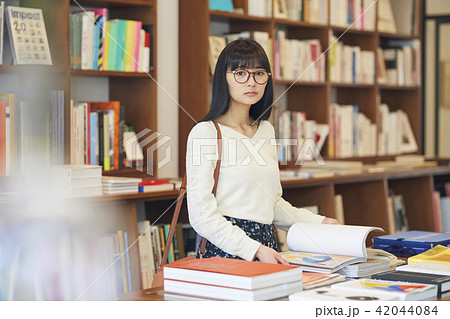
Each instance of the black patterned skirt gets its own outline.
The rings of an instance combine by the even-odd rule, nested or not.
[[[241,228],[246,234],[246,235],[264,245],[277,251],[278,251],[275,228],[273,224],[265,224],[247,220],[224,216],[228,221],[237,226]],[[200,247],[197,248],[196,258],[225,257],[223,258],[243,259],[239,257],[225,252],[214,245],[210,242],[206,240],[205,251],[203,254],[200,251]],[[258,259],[256,258],[253,260],[258,261]]]

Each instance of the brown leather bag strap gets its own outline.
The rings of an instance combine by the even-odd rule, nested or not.
[[[183,180],[180,190],[178,195],[177,202],[174,213],[165,245],[164,252],[161,263],[161,266],[163,266],[167,263],[169,251],[172,244],[174,234],[176,225],[178,221],[179,215],[186,190],[187,178],[185,173]],[[218,158],[216,166],[214,172],[214,186],[212,192],[215,195],[217,187],[219,173],[221,160],[222,150],[222,138],[221,131],[218,125],[215,121],[212,121],[217,129],[218,149]],[[202,238],[201,252],[204,253],[206,242],[206,238]]]

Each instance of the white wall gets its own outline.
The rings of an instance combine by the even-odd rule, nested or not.
[[[450,14],[450,1],[448,0],[426,0],[426,9],[427,15],[445,15]]]
[[[159,169],[157,175],[159,178],[164,177],[178,177],[178,0],[158,0],[157,5],[157,68],[158,72],[157,77],[158,81],[157,98],[158,104],[157,115],[158,131],[162,133],[161,138],[164,136],[171,136],[171,140],[158,149],[158,159],[161,160],[166,157],[166,151],[169,146],[171,161]]]

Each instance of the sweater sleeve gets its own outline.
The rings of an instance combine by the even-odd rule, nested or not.
[[[217,247],[230,254],[238,256],[246,260],[253,260],[255,253],[261,244],[247,236],[243,230],[225,219],[218,210],[217,202],[215,197],[212,193],[214,182],[213,174],[217,163],[217,132],[212,123],[207,122],[203,122],[195,125],[188,137],[186,157],[187,189],[187,200],[189,220],[191,225],[197,233],[208,240]],[[219,175],[218,183],[220,183],[220,173]]]

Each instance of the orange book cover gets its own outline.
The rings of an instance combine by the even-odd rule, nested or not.
[[[210,272],[230,275],[248,277],[252,277],[270,274],[297,268],[299,267],[287,265],[266,263],[242,260],[216,257],[211,258],[197,259],[192,259],[167,265],[166,267],[186,269],[198,271]]]
[[[113,147],[114,153],[114,162],[110,164],[114,164],[114,169],[119,169],[119,141],[120,133],[119,129],[120,115],[120,101],[108,101],[104,102],[90,102],[91,111],[97,111],[114,110],[114,143]]]
[[[288,284],[292,284],[301,288],[302,276],[302,268],[288,265],[266,263],[254,261],[250,261],[226,258],[212,257],[213,258],[193,259],[185,260],[166,265],[164,269],[164,282],[174,286],[181,282],[212,286],[218,286],[236,289],[241,289],[252,290]]]

